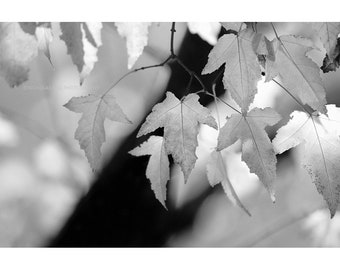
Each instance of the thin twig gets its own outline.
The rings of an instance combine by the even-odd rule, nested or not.
[[[171,57],[174,58],[175,58],[174,47],[174,34],[176,31],[175,27],[176,23],[174,22],[172,22],[172,26],[170,31],[171,31],[170,45],[170,49]]]
[[[172,56],[169,56],[167,59],[162,62],[163,63],[147,66],[146,66],[132,70],[129,72],[125,74],[121,77],[115,82],[106,90],[102,96],[103,97],[112,89],[118,84],[125,78],[132,74],[137,72],[140,71],[163,66],[167,63],[172,59]]]
[[[235,111],[240,114],[242,114],[241,112],[231,105],[222,99],[218,97],[216,97],[217,99],[218,100],[220,101]],[[205,94],[206,94],[215,98],[215,97],[213,94],[209,93],[210,92],[205,92]]]

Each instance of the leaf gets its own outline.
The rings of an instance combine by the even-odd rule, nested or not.
[[[272,42],[269,41],[266,37],[266,36],[260,33],[257,33],[254,38],[253,43],[254,51],[259,55],[265,55],[265,56],[270,58],[270,60],[275,61],[275,54]]]
[[[161,127],[164,127],[164,142],[167,153],[172,155],[175,163],[179,164],[183,172],[185,181],[187,180],[194,166],[197,159],[195,152],[198,145],[197,137],[199,129],[199,124],[206,124],[213,128],[217,129],[217,125],[215,119],[210,115],[210,111],[198,103],[199,96],[196,94],[190,94],[180,100],[175,97],[171,92],[166,92],[166,99],[161,103],[155,105],[142,126],[137,135],[137,137],[147,134]]]
[[[151,181],[151,187],[154,192],[156,197],[163,206],[167,209],[165,204],[166,196],[166,184],[170,178],[169,163],[168,157],[164,146],[164,142],[163,137],[157,136],[151,136],[148,140],[139,146],[129,152],[132,155],[136,156],[151,155],[147,166],[146,173],[147,178]]]
[[[65,41],[68,53],[71,57],[73,62],[77,67],[80,74],[80,79],[81,83],[84,81],[85,77],[89,75],[98,59],[97,56],[98,47],[102,45],[101,39],[101,35],[102,23],[92,23],[70,22],[61,22],[60,26],[62,33],[60,38]]]
[[[100,149],[105,140],[105,135],[104,122],[107,117],[109,120],[125,123],[131,123],[125,115],[113,96],[108,94],[101,97],[90,95],[83,97],[73,97],[68,103],[64,105],[67,109],[77,113],[83,113],[78,123],[78,127],[75,133],[75,139],[79,141],[80,147],[84,150],[92,169],[97,170],[98,169],[101,155]]]
[[[221,24],[226,30],[230,30],[238,32],[244,29],[245,27],[246,29],[246,24],[242,22],[221,22]]]
[[[272,126],[282,119],[273,109],[269,108],[261,109],[255,108],[245,115],[237,114],[233,114],[227,121],[225,125],[221,128],[218,140],[217,152],[230,146],[240,139],[242,143],[242,160],[246,162],[251,172],[256,174],[267,189],[273,201],[275,201],[273,184],[276,178],[276,158],[274,150],[269,138],[264,128],[268,125]]]
[[[235,205],[237,205],[242,209],[250,216],[252,216],[251,215],[244,205],[243,205],[235,191],[230,181],[228,176],[225,162],[222,155],[220,151],[213,151],[210,156],[210,159],[207,165],[207,177],[209,182],[211,186],[215,186],[217,184],[221,183],[222,186],[227,196],[231,202]]]
[[[337,43],[337,44],[333,53],[333,59],[330,59],[328,55],[326,54],[325,58],[324,58],[322,67],[320,68],[322,69],[324,73],[326,73],[330,71],[336,71],[340,64],[340,38],[338,38]]]
[[[256,33],[249,29],[246,29],[241,31],[238,35],[231,34],[222,36],[209,54],[208,62],[202,72],[202,74],[208,74],[213,72],[225,63],[225,68],[223,82],[225,88],[230,91],[232,97],[241,108],[243,113],[244,112],[248,111],[249,105],[253,102],[255,94],[257,93],[257,83],[261,78],[261,69],[258,61],[257,60],[257,56],[253,48],[253,41]]]
[[[220,23],[216,22],[189,22],[187,23],[190,33],[194,34],[198,34],[203,40],[207,42],[211,45],[215,45],[217,42],[218,35],[220,31],[221,27]]]
[[[19,24],[22,30],[26,33],[31,34],[29,35],[34,35],[36,30],[37,24],[36,22],[19,22]]]
[[[269,81],[278,75],[280,75],[283,85],[296,97],[304,104],[307,104],[314,109],[319,111],[322,113],[326,113],[326,99],[324,86],[320,76],[320,72],[319,67],[309,58],[305,54],[313,48],[313,44],[311,40],[299,37],[291,36],[281,36],[279,41],[277,38],[272,41],[275,53],[275,60],[268,58],[266,64],[266,81]]]
[[[117,28],[118,32],[120,36],[126,39],[126,43],[128,56],[128,68],[131,69],[142,53],[144,48],[147,44],[148,40],[148,29],[151,23],[147,22],[116,22],[115,24]]]
[[[340,131],[340,109],[332,105],[327,105],[328,117],[325,115],[309,115],[303,112],[296,111],[292,113],[290,121],[284,126],[279,129],[276,136],[273,141],[274,148],[277,154],[281,154],[289,149],[301,144],[303,145],[303,154],[301,160],[302,165],[311,177],[318,191],[324,198],[328,205],[332,218],[335,213],[340,200],[340,141],[339,137]]]
[[[48,23],[37,27],[35,33],[38,43],[38,47],[40,51],[44,52],[45,55],[53,66],[51,59],[50,48],[50,46],[49,48],[51,42],[53,41],[53,37],[50,23]]]
[[[30,67],[29,66],[31,62],[38,54],[38,47],[36,39],[31,35],[24,32],[18,23],[0,23],[0,73],[6,80],[11,87],[18,86],[27,80],[29,72]]]
[[[51,23],[47,22],[20,22],[19,24],[23,31],[29,34],[34,36],[37,40],[38,44],[38,48],[43,52],[48,59],[52,65],[49,47],[50,42],[52,42],[53,38],[51,28]]]
[[[337,39],[339,34],[340,34],[340,22],[316,22],[312,24],[313,29],[314,29],[318,34],[330,60],[333,61],[336,56],[334,54],[337,43]]]

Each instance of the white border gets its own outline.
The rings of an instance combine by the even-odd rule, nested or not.
[[[5,0],[1,2],[0,13],[0,21],[163,21],[273,21],[340,21],[340,15],[339,11],[340,5],[338,0],[307,1],[308,0],[282,0],[278,1],[270,0],[206,0],[202,1],[196,0],[107,0],[84,1],[56,0],[52,1],[42,0]]]
[[[264,248],[240,248],[236,249],[220,248],[173,248],[151,249],[146,248],[140,249],[133,248],[117,249],[49,249],[1,249],[1,265],[2,269],[66,270],[67,269],[92,270],[99,269],[97,270],[116,269],[120,270],[129,269],[167,270],[184,269],[247,269],[276,270],[299,269],[330,269],[337,264],[338,250],[325,248],[321,249],[314,248],[306,249],[290,249],[278,248],[274,249]]]

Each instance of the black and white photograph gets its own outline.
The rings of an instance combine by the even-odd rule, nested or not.
[[[268,20],[250,16],[229,16],[196,20],[189,16],[186,21],[170,15],[168,21],[130,16],[126,19],[103,16],[96,20],[76,17],[81,8],[74,12],[74,20],[34,19],[1,20],[0,27],[0,247],[27,251],[40,249],[73,252],[83,250],[91,257],[90,252],[109,251],[113,261],[121,250],[129,255],[124,261],[133,260],[135,253],[147,252],[151,262],[159,251],[191,252],[192,258],[204,256],[204,251],[223,257],[227,267],[228,252],[247,250],[243,258],[262,250],[306,250],[323,251],[340,246],[340,18],[295,20],[283,17]],[[177,259],[176,255],[167,255],[161,264]],[[149,266],[137,263],[132,269]],[[93,14],[99,5],[93,4]],[[143,12],[135,6],[135,13]],[[218,268],[207,263],[205,267]]]

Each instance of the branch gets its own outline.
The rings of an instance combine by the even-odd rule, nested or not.
[[[170,47],[170,51],[172,59],[173,58],[175,58],[174,47],[174,33],[176,32],[175,25],[177,23],[173,22],[172,21],[172,26],[170,31],[171,31]]]

